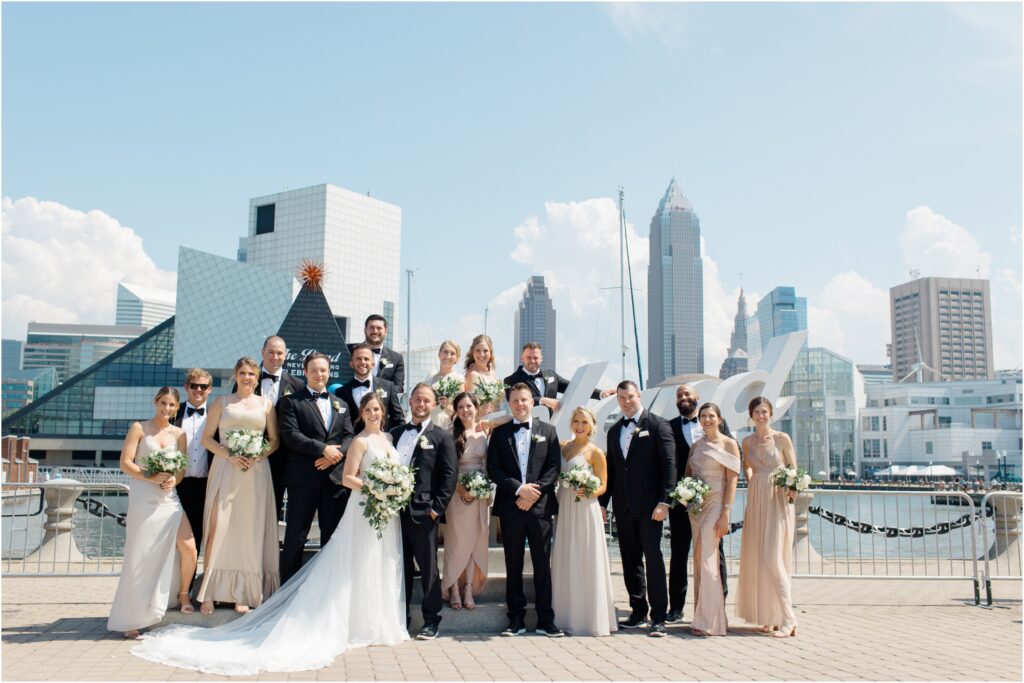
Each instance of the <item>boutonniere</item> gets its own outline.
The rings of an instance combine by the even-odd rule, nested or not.
[[[546,439],[544,436],[537,434],[533,434],[532,439],[534,443],[542,443],[546,441]]]
[[[282,395],[283,396],[281,397],[290,395],[293,393],[293,389],[289,386],[288,386],[284,388]]]
[[[430,442],[425,435],[420,435],[418,443],[420,448],[426,450],[433,449],[433,445]]]
[[[332,405],[335,411],[338,412],[342,412],[343,410],[341,403],[337,400],[333,400]]]
[[[379,388],[374,390],[376,395],[382,400],[386,399],[387,397],[387,392],[382,389]]]
[[[549,384],[553,382],[554,381],[554,377],[552,376],[547,376],[543,379],[545,379],[545,382]]]
[[[392,366],[392,364],[385,356],[381,355],[379,362],[380,367],[385,369]]]
[[[637,434],[638,437],[644,437],[649,436],[649,432],[646,430],[642,430],[644,431],[639,431]]]

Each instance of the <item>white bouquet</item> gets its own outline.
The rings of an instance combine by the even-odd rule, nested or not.
[[[365,474],[361,490],[366,499],[359,504],[364,507],[363,515],[376,532],[378,539],[382,538],[382,534],[389,521],[410,503],[415,482],[413,469],[386,458],[380,458],[372,463]]]
[[[591,468],[585,465],[576,465],[569,470],[560,474],[559,479],[563,484],[573,488],[583,493],[584,497],[590,498],[600,487],[600,479],[592,472]],[[579,502],[580,498],[576,496],[575,501]]]
[[[464,472],[459,475],[458,481],[475,499],[486,499],[491,497],[492,493],[492,483],[483,471],[472,471],[470,472]]]
[[[503,397],[506,386],[501,380],[489,380],[481,377],[478,378],[473,390],[473,395],[479,400],[481,404],[486,404],[498,401]]]
[[[710,491],[710,487],[704,482],[698,478],[692,477],[683,477],[669,493],[669,498],[673,501],[671,505],[682,504],[690,514],[697,514],[702,506],[704,501],[704,497]]]
[[[457,376],[451,375],[442,378],[436,383],[432,387],[435,391],[438,397],[443,397],[451,401],[463,391],[463,381]]]
[[[177,448],[172,446],[156,450],[151,452],[142,458],[141,465],[147,476],[151,476],[157,473],[166,473],[173,474],[186,468],[186,458]]]
[[[251,460],[257,460],[264,456],[270,444],[264,439],[264,432],[250,429],[227,430],[225,437],[228,450],[231,457],[243,456]],[[249,469],[244,467],[242,471],[246,471]]]
[[[811,478],[804,468],[781,465],[772,472],[772,477],[774,485],[787,491],[791,491],[797,493],[804,491],[810,486]],[[789,503],[795,504],[795,498],[790,496]]]

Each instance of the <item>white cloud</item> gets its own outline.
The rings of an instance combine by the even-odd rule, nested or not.
[[[2,277],[3,333],[5,337],[24,338],[27,322],[113,324],[116,304],[116,282],[126,281],[174,291],[176,274],[159,269],[145,252],[141,238],[130,228],[122,225],[114,218],[98,210],[84,212],[49,201],[42,201],[29,197],[13,200],[4,196],[2,203]]]
[[[613,26],[629,40],[638,41],[654,38],[669,48],[679,47],[686,36],[692,29],[691,23],[684,7],[674,3],[613,2],[604,6],[611,20]]]
[[[813,346],[822,346],[848,357],[856,363],[882,363],[886,362],[885,345],[890,338],[889,299],[888,291],[876,286],[855,271],[848,271],[832,277],[820,292],[808,298],[809,343]]]
[[[982,278],[988,278],[993,256],[981,248],[979,243],[969,231],[926,206],[920,206],[908,212],[899,241],[908,268],[919,270],[922,276],[976,278],[980,272]]]

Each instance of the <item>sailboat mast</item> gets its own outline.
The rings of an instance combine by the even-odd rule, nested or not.
[[[625,247],[625,251],[626,269],[628,274],[631,308],[633,321],[634,343],[636,349],[636,353],[638,376],[638,384],[641,390],[643,389],[643,375],[639,347],[638,324],[636,314],[635,292],[633,286],[629,247],[624,210],[624,192],[620,186],[619,197],[620,229],[620,235]],[[623,341],[623,366],[625,363],[625,344]]]
[[[626,357],[627,349],[625,341],[626,328],[625,315],[625,280],[624,263],[625,255],[624,242],[625,236],[623,216],[623,208],[624,192],[621,186],[618,189],[619,208],[620,268],[620,311],[621,333],[621,362],[622,380],[626,379]]]

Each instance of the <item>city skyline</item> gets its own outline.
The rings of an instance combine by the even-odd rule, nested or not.
[[[616,185],[624,186],[636,288],[645,289],[648,245],[645,227],[668,180],[674,176],[701,214],[705,300],[704,369],[715,373],[726,354],[741,281],[751,302],[778,285],[792,285],[807,298],[811,346],[824,346],[862,363],[883,363],[889,338],[888,291],[915,268],[924,276],[990,278],[995,368],[1020,367],[1020,347],[1020,7],[1015,5],[738,5],[236,6],[4,5],[3,336],[22,338],[29,314],[41,322],[105,323],[112,319],[116,280],[173,289],[178,245],[232,257],[247,227],[247,200],[291,187],[330,183],[386,200],[404,212],[400,268],[413,268],[413,347],[452,337],[464,344],[484,328],[485,308],[503,371],[514,369],[512,316],[527,276],[544,275],[560,318],[559,369],[564,375],[585,360],[619,359],[618,285]],[[393,344],[404,349],[406,292],[403,283]],[[262,86],[284,82],[284,93],[251,107]],[[646,292],[639,291],[640,349],[646,351]],[[279,28],[272,51],[256,39],[268,24]],[[186,53],[164,45],[175,34],[191,35]],[[376,45],[373,36],[398,36],[399,51]],[[662,103],[656,108],[640,106],[656,91]]]

